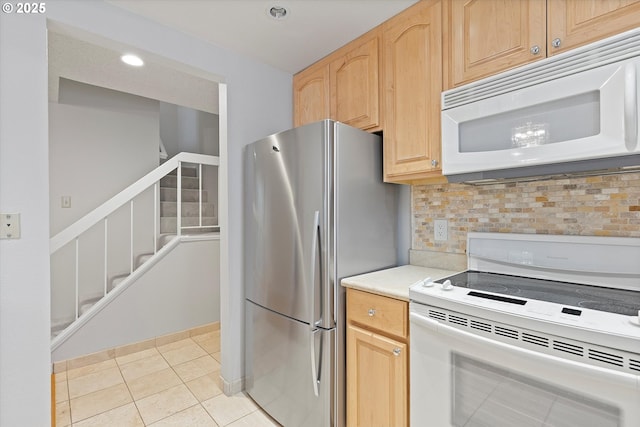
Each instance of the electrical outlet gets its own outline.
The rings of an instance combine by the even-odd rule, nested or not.
[[[20,214],[14,213],[5,213],[0,215],[0,239],[20,239]]]
[[[434,220],[434,239],[437,241],[446,241],[448,238],[448,221],[446,220]]]

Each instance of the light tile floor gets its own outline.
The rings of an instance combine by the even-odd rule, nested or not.
[[[58,427],[98,427],[107,426],[130,427],[146,426],[215,427],[271,427],[280,425],[264,414],[252,400],[242,393],[229,397],[223,394],[219,377],[220,361],[219,331],[215,331],[75,369],[56,374],[56,417]]]

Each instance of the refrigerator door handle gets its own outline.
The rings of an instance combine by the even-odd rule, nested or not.
[[[315,312],[315,288],[316,262],[318,254],[319,238],[319,227],[320,215],[319,211],[315,211],[314,215],[313,230],[313,238],[311,251],[310,278],[309,284],[310,302],[309,312],[310,340],[309,342],[310,350],[311,372],[314,396],[319,397],[318,377],[315,344],[315,337],[318,330],[316,323],[314,312]]]
[[[315,290],[316,260],[318,255],[319,237],[319,211],[315,211],[314,215],[313,238],[311,252],[311,259],[309,281],[309,292],[310,296],[309,301],[310,305],[309,310],[309,325],[312,332],[316,327],[315,310],[315,298],[316,288]]]
[[[310,345],[311,367],[311,372],[313,388],[314,393],[315,397],[319,397],[319,382],[315,347],[315,337],[317,332],[319,332],[319,329],[314,329],[309,333],[310,341]]]

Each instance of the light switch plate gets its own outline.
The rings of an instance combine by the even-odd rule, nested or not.
[[[20,214],[16,213],[0,213],[0,239],[20,239]]]

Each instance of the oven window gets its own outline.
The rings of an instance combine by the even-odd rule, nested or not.
[[[621,413],[620,409],[569,390],[541,382],[532,377],[526,376],[457,354],[452,353],[452,425],[459,427],[527,427],[531,426],[544,427],[618,427],[622,425]]]

